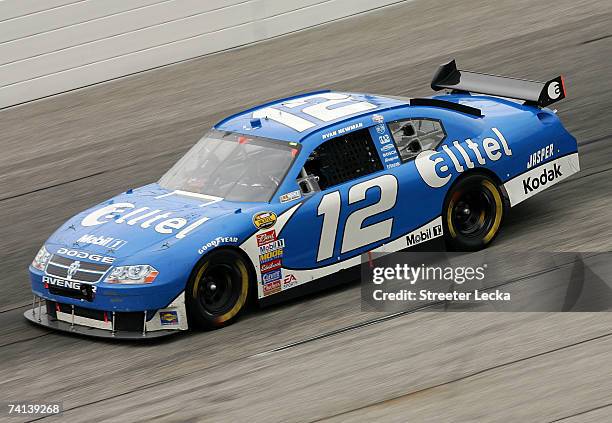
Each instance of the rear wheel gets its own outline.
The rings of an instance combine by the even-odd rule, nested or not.
[[[198,264],[186,289],[186,305],[191,323],[195,326],[206,329],[220,328],[234,322],[245,307],[249,293],[249,274],[247,265],[239,253],[229,250],[212,251]]]
[[[481,249],[490,244],[498,233],[507,207],[504,197],[496,182],[487,176],[481,175],[468,175],[460,180],[450,191],[445,202],[443,220],[449,249],[463,251],[473,251]]]

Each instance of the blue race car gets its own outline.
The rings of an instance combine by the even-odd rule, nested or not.
[[[131,338],[154,337],[194,327],[218,328],[235,321],[250,299],[264,304],[335,283],[360,263],[360,254],[424,248],[441,241],[454,250],[478,250],[493,242],[508,209],[579,171],[577,143],[547,106],[566,96],[562,77],[541,83],[458,70],[453,60],[436,70],[431,88],[450,92],[429,98],[403,98],[365,94],[321,91],[271,102],[223,119],[156,183],[128,191],[76,215],[59,228],[40,249],[29,269],[34,299],[33,308],[24,314],[30,320],[44,326],[83,334]]]

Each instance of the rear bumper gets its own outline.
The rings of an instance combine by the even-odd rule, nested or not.
[[[35,295],[32,308],[24,312],[24,317],[32,323],[53,329],[76,334],[96,337],[135,340],[157,338],[177,333],[188,329],[188,325],[184,305],[184,297],[182,293],[174,302],[164,309],[151,311],[133,312],[124,312],[104,311],[67,304],[43,298]]]

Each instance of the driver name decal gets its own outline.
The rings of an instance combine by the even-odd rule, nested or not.
[[[326,133],[322,135],[322,139],[324,140],[351,132],[357,129],[363,128],[363,124],[364,123],[360,122],[355,124],[354,124]]]

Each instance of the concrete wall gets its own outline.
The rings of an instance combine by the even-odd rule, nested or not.
[[[0,5],[0,108],[17,104],[167,64],[258,41],[397,2],[396,0],[120,0],[1,0]]]

